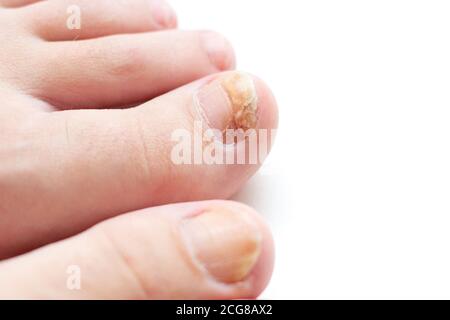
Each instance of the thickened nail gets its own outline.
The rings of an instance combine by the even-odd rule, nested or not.
[[[249,75],[239,72],[233,72],[216,79],[202,87],[196,94],[197,106],[206,121],[211,128],[223,131],[227,129],[244,129],[242,130],[254,129],[257,127],[258,113],[257,95],[253,78]]]

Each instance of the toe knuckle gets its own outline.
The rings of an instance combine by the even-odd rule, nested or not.
[[[100,252],[104,255],[105,261],[108,261],[108,265],[113,268],[113,272],[117,278],[117,281],[122,281],[129,286],[129,292],[133,292],[133,293],[137,299],[147,298],[149,295],[149,290],[146,279],[140,271],[138,266],[140,258],[130,253],[129,247],[126,241],[121,241],[121,236],[114,224],[102,223],[92,229],[92,234]]]
[[[111,49],[111,58],[108,62],[110,73],[115,76],[127,77],[131,77],[141,73],[144,63],[145,56],[141,49],[137,47],[133,46],[119,46]]]

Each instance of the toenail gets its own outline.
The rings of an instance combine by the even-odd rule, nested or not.
[[[168,3],[167,1],[163,0],[150,0],[150,6],[153,19],[156,24],[161,28],[171,28],[176,27],[176,16],[174,11]]]
[[[240,129],[247,130],[256,128],[258,119],[257,95],[253,78],[249,75],[239,72],[233,72],[214,80],[201,88],[196,95],[196,105],[210,127],[222,131],[229,129]]]
[[[220,71],[228,70],[233,68],[235,63],[235,59],[233,50],[229,42],[221,35],[215,32],[206,31],[201,33],[201,38],[204,49],[207,53],[210,60],[213,65]]]
[[[211,275],[219,281],[226,283],[235,283],[243,280],[250,274],[259,258],[262,246],[262,236],[258,227],[247,215],[241,212],[236,212],[221,208],[214,208],[192,218],[187,219],[182,225],[182,229],[186,237],[188,248],[191,250],[195,260],[199,262],[206,270]]]

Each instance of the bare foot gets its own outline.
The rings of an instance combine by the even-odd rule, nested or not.
[[[230,44],[219,34],[212,32],[188,32],[176,30],[176,15],[164,1],[134,0],[0,0],[0,236],[0,258],[10,258],[0,263],[0,297],[28,298],[240,298],[257,296],[265,286],[271,274],[273,251],[270,233],[255,213],[243,205],[227,201],[185,202],[200,200],[229,198],[257,170],[260,164],[180,164],[173,160],[173,133],[182,130],[194,135],[205,128],[226,129],[274,129],[277,124],[276,103],[269,89],[259,79],[242,73],[222,72],[234,68],[234,55]],[[83,270],[83,290],[68,290],[66,286],[67,268],[74,264]],[[79,6],[82,20],[81,29],[67,29],[68,8],[72,5]],[[13,257],[44,245],[48,246],[20,256]]]

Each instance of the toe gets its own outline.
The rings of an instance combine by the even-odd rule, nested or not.
[[[176,204],[152,208],[128,214],[104,222],[77,236],[43,248],[23,256],[0,263],[0,298],[117,299],[231,299],[254,298],[260,294],[270,279],[274,257],[271,235],[263,221],[252,209],[237,203],[221,201],[200,202]],[[30,264],[36,270],[41,270],[38,278],[30,270]],[[67,290],[69,285],[83,290]],[[17,279],[26,279],[21,285],[17,285]],[[67,281],[68,272],[72,281]]]
[[[28,27],[32,32],[46,40],[64,40],[87,39],[116,34],[143,32],[175,28],[177,23],[176,15],[174,11],[165,0],[135,0],[131,1],[91,0],[59,0],[57,1],[45,1],[24,9],[23,14],[25,19],[28,23]]]
[[[32,4],[37,2],[46,1],[44,0],[0,0],[0,6],[6,7],[9,8],[14,8],[21,7]]]
[[[234,67],[234,53],[230,44],[220,34],[209,32],[185,32],[172,30],[163,32],[128,35],[119,35],[96,39],[78,41],[43,43],[35,53],[43,57],[33,76],[33,84],[28,85],[34,89],[30,94],[44,99],[63,109],[84,108],[106,108],[128,106],[147,100],[212,73],[229,69]]]

